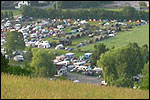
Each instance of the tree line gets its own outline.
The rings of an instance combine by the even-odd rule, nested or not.
[[[3,11],[5,12],[1,12],[1,19],[7,18],[12,19],[13,19],[13,15],[14,15],[12,11]]]
[[[30,6],[23,6],[21,9],[22,14],[25,16],[30,16],[36,18],[47,18],[58,19],[56,18],[63,19],[90,19],[88,18],[97,19],[117,19],[136,20],[141,19],[148,20],[149,18],[149,12],[141,11],[139,11],[134,8],[129,6],[123,7],[121,11],[111,11],[103,9],[98,8],[82,9],[75,10],[71,9],[64,10],[60,9],[54,9],[50,8],[46,9],[35,8]]]
[[[72,8],[88,8],[95,7],[93,8],[97,7],[100,7],[106,4],[109,4],[113,2],[114,1],[60,1],[57,3],[61,3],[60,6],[60,8],[65,8],[63,9]]]
[[[93,52],[91,59],[93,66],[94,64],[97,66],[103,69],[103,73],[102,76],[107,83],[111,86],[124,87],[133,87],[135,83],[132,79],[134,77],[132,76],[137,76],[138,74],[142,74],[143,76],[142,80],[137,84],[141,85],[141,88],[145,89],[149,89],[149,71],[146,69],[149,69],[149,50],[148,45],[144,45],[141,47],[139,47],[137,43],[130,43],[124,47],[118,48],[114,48],[114,47],[110,49],[109,47],[109,49],[102,43],[98,44],[100,45],[95,45],[95,49]]]

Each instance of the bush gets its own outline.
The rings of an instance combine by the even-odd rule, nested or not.
[[[21,66],[11,66],[7,69],[7,73],[10,74],[16,75],[27,76],[31,76],[32,72],[32,70],[31,69],[23,68],[19,67]]]

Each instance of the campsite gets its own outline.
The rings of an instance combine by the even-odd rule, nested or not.
[[[66,55],[62,53],[62,56],[58,55],[60,57],[59,60],[57,56],[56,55],[56,59],[54,59],[54,63],[58,66],[59,66],[57,71],[58,71],[56,76],[64,75],[68,72],[78,72],[84,74],[82,75],[97,76],[101,75],[99,74],[94,74],[96,73],[100,73],[93,70],[93,69],[97,67],[90,66],[90,55],[93,53],[87,53],[88,49],[86,50],[81,48],[86,48],[91,45],[103,41],[115,38],[119,33],[120,32],[127,32],[133,28],[140,27],[149,24],[149,21],[143,20],[130,21],[122,20],[124,21],[110,20],[107,19],[105,20],[99,19],[101,20],[91,19],[87,20],[75,19],[45,19],[41,19],[37,20],[33,18],[20,16],[19,17],[13,20],[6,19],[2,20],[1,34],[2,42],[1,40],[2,47],[6,41],[5,40],[5,35],[7,35],[7,31],[16,31],[20,32],[23,36],[25,44],[26,47],[30,47],[34,48],[45,49],[53,50],[54,49],[57,51],[62,50],[68,52]],[[11,58],[9,56],[9,59],[13,59],[16,61],[22,62],[24,59],[23,55],[20,54]],[[77,51],[77,50],[81,49],[85,52]],[[88,67],[85,62],[89,63]],[[93,25],[94,22],[97,25]],[[75,55],[77,55],[75,59],[74,57]],[[71,66],[72,64],[72,67],[68,67]],[[27,20],[30,19],[30,21]],[[75,61],[76,58],[76,64]]]
[[[145,1],[132,1],[134,2],[124,1],[66,1],[2,1],[1,8],[1,69],[2,89],[3,93],[1,94],[2,98],[52,98],[56,99],[59,98],[100,98],[104,99],[106,98],[110,99],[115,98],[148,98],[149,82],[148,84],[149,78],[149,2]]]

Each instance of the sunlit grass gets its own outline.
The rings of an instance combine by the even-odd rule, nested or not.
[[[35,98],[42,99],[73,99],[71,98],[78,99],[119,99],[117,98],[124,99],[140,99],[149,98],[149,91],[141,90],[136,90],[125,88],[108,87],[104,87],[90,84],[73,83],[70,81],[59,81],[61,80],[51,81],[50,80],[43,78],[32,78],[20,76],[15,76],[11,75],[1,74],[1,99],[37,99]]]
[[[127,45],[129,42],[134,42],[138,43],[139,46],[141,46],[145,44],[149,45],[149,25],[143,25],[145,26],[141,26],[135,27],[135,28],[128,31],[123,32],[119,32],[117,36],[112,38],[107,39],[96,43],[95,44],[91,44],[82,48],[81,50],[87,50],[91,51],[94,50],[94,45],[100,43],[104,43],[107,47],[111,47],[110,48],[114,46],[115,47],[117,48],[120,47]]]

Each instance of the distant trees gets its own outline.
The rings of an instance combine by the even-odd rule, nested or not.
[[[126,46],[118,49],[112,49],[107,52],[106,53],[101,55],[99,60],[97,61],[97,65],[103,69],[103,75],[106,82],[108,82],[109,85],[114,85],[120,87],[133,87],[134,84],[132,80],[132,77],[137,75],[140,74],[142,69],[143,69],[144,65],[147,61],[146,59],[145,61],[144,55],[141,50],[141,48],[136,44],[138,43],[131,43]]]
[[[87,8],[96,7],[100,7],[107,3],[108,4],[113,2],[111,1],[62,1],[62,7],[60,8],[66,8],[64,9],[73,8]]]
[[[13,12],[11,11],[3,11],[5,12],[1,12],[1,19],[7,18],[12,19],[13,19]]]
[[[48,53],[47,51],[43,50],[39,50],[35,52],[33,52],[33,56],[31,64],[32,65],[30,66],[35,68],[35,74],[36,76],[47,77],[53,77],[51,76],[55,75],[56,69],[55,71],[55,67],[52,61],[54,58],[54,57],[53,53]]]
[[[21,11],[24,16],[29,16],[37,18],[53,18],[51,19],[56,18],[56,19],[58,18],[62,19],[62,18],[66,19],[70,18],[68,19],[79,19],[77,18],[84,19],[94,18],[97,19],[126,19],[126,20],[130,19],[134,20],[141,19],[149,19],[149,12],[139,11],[135,10],[135,8],[131,7],[125,7],[120,11],[108,11],[103,9],[95,8],[90,8],[90,10],[81,9],[77,10],[71,10],[73,9],[69,10],[70,9],[65,10],[57,9],[58,10],[50,8],[48,9],[44,9],[34,8],[29,6],[25,6],[23,7],[22,7]],[[61,6],[61,3],[60,4]]]
[[[122,17],[125,19],[130,20],[128,19],[133,19],[137,17],[137,12],[135,8],[128,6],[124,7],[123,6],[122,13]]]
[[[24,50],[25,46],[25,45],[22,33],[15,31],[11,31],[13,32],[7,32],[6,38],[6,42],[7,41],[5,45],[6,47],[7,53],[12,53],[13,51],[20,50]]]

